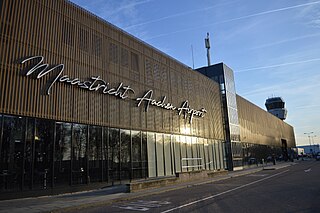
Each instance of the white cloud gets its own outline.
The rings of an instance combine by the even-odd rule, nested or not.
[[[297,17],[300,18],[303,24],[306,24],[312,27],[319,28],[320,28],[320,7],[317,5],[310,5],[306,7],[297,14]]]

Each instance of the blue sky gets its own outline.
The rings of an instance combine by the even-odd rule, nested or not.
[[[280,96],[285,100],[288,111],[288,116],[286,122],[294,127],[297,145],[309,144],[308,137],[304,133],[313,132],[315,145],[320,143],[320,53],[320,1],[312,0],[205,0],[198,1],[192,0],[71,0],[75,3],[142,40],[187,65],[193,67],[191,47],[193,47],[194,63],[195,68],[206,66],[206,51],[204,45],[204,39],[209,31],[211,42],[211,64],[223,62],[234,70],[237,93],[265,110],[265,99],[272,96]]]

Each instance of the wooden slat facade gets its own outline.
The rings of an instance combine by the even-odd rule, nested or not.
[[[208,138],[224,140],[224,135],[219,85],[201,74],[194,71],[170,57],[81,8],[69,2],[62,0],[30,0],[26,1],[14,0],[2,0],[1,4],[0,29],[0,113],[50,119],[61,121],[122,128],[129,129],[177,134],[185,134]],[[74,78],[78,78],[84,81],[93,76],[99,76],[115,88],[121,81],[125,86],[129,85],[136,91],[128,98],[123,100],[116,97],[86,90],[63,83],[55,83],[51,90],[51,95],[45,95],[45,86],[53,76],[47,75],[40,79],[34,79],[21,74],[22,70],[28,65],[19,63],[24,59],[32,56],[44,56],[44,62],[53,65],[64,64],[65,68],[62,74]],[[183,101],[188,100],[191,107],[195,109],[205,108],[207,112],[203,118],[194,117],[192,124],[175,112],[151,106],[146,113],[143,106],[137,107],[137,101],[133,98],[140,97],[148,90],[153,90],[153,99],[160,100],[166,95],[167,101],[180,108]]]
[[[281,139],[286,140],[288,147],[295,147],[295,139],[293,127],[278,118],[248,101],[242,97],[237,95],[237,100],[238,110],[240,129],[241,141],[254,144],[268,145],[270,146],[281,147]]]

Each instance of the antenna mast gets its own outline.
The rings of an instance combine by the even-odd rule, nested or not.
[[[207,37],[205,39],[205,46],[207,50],[207,56],[208,66],[212,65],[211,64],[210,59],[210,45],[209,34],[207,31]]]
[[[193,46],[191,45],[192,59],[193,68],[192,66],[193,70],[194,68],[194,57],[193,50]]]

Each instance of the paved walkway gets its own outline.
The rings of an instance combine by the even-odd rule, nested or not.
[[[28,198],[9,200],[0,201],[0,212],[20,213],[39,212],[64,212],[70,210],[74,210],[86,207],[103,205],[104,204],[133,199],[152,194],[156,194],[187,187],[209,183],[234,177],[241,176],[260,171],[264,169],[279,169],[296,164],[291,162],[289,163],[282,163],[275,165],[269,165],[265,167],[261,167],[251,166],[251,168],[247,168],[239,171],[229,172],[227,174],[218,176],[211,178],[189,182],[185,182],[154,189],[149,189],[133,193],[122,193],[110,194],[110,190],[114,190],[111,188],[101,189],[84,192],[73,193],[51,196],[47,196]]]

